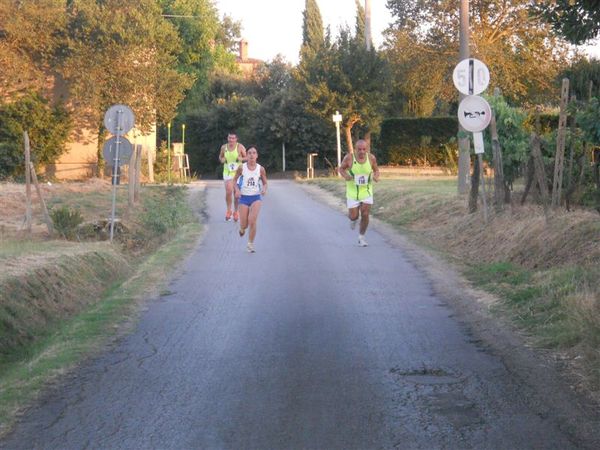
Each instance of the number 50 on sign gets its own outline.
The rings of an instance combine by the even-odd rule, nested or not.
[[[462,94],[469,95],[477,95],[484,91],[489,84],[490,78],[490,74],[486,65],[482,62],[474,58],[468,58],[459,62],[456,66],[453,72],[453,81],[455,86]]]

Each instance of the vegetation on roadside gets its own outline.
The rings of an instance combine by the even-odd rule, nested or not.
[[[187,189],[182,187],[142,187],[141,204],[133,209],[126,210],[126,189],[120,188],[118,192],[118,211],[125,211],[113,245],[105,241],[107,234],[99,232],[83,235],[81,230],[89,230],[89,224],[97,222],[98,211],[109,211],[111,186],[105,185],[103,189],[86,193],[66,192],[51,199],[55,211],[75,209],[87,221],[77,228],[75,241],[27,239],[3,236],[0,248],[0,262],[7,267],[0,280],[0,434],[8,430],[17,411],[35,398],[47,382],[70,368],[101,345],[135,314],[137,301],[157,287],[169,272],[164,267],[173,267],[194,241],[201,229],[189,204]]]
[[[539,346],[561,352],[580,369],[591,389],[600,391],[600,266],[600,226],[596,212],[584,210],[554,211],[547,224],[540,206],[528,204],[497,215],[491,210],[491,219],[487,227],[479,214],[466,214],[465,200],[456,194],[456,179],[432,178],[403,178],[394,180],[384,179],[375,185],[376,202],[372,212],[374,216],[391,224],[410,236],[422,245],[440,252],[462,268],[463,273],[476,285],[496,295],[502,300],[493,308],[498,314],[511,319]],[[344,184],[335,179],[318,178],[313,183],[341,198],[345,197]]]

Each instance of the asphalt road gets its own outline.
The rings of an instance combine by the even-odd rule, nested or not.
[[[347,219],[338,211],[317,202],[292,182],[274,181],[261,211],[255,254],[248,254],[233,222],[225,224],[222,183],[210,182],[207,189],[207,232],[169,286],[170,294],[150,300],[137,328],[110,351],[84,365],[22,418],[14,433],[1,442],[2,449],[80,449],[95,448],[152,449],[467,449],[565,449],[585,447],[553,416],[541,413],[524,395],[518,378],[503,362],[502,357],[479,346],[440,296],[435,295],[427,277],[410,263],[406,256],[373,227],[367,234],[368,248],[357,247],[356,232],[350,230]]]

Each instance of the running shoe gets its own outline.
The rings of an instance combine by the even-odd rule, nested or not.
[[[247,247],[247,251],[250,253],[254,253],[255,251],[255,250],[254,246],[252,242],[248,242]]]
[[[368,244],[362,235],[359,235],[358,241],[358,245],[361,247],[367,247],[368,245]]]
[[[238,211],[235,211],[233,214],[233,219],[236,223],[239,219],[239,215]]]
[[[241,229],[241,227],[238,232],[240,237],[243,237],[245,233],[245,229]]]
[[[225,220],[227,221],[231,221],[232,213],[231,211],[227,211],[226,213]]]
[[[350,220],[350,226],[351,230],[354,230],[356,226],[356,224],[358,220],[359,219],[354,219],[356,220]]]

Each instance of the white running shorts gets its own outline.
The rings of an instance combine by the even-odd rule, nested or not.
[[[373,198],[372,196],[361,200],[356,200],[347,198],[347,208],[350,209],[358,207],[361,203],[369,204],[372,205],[373,203]]]

